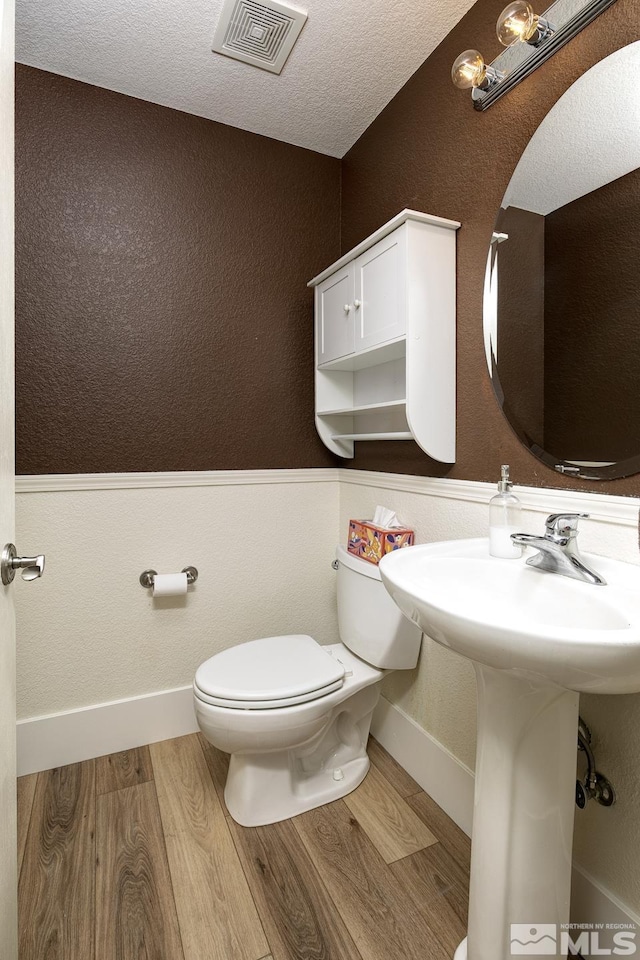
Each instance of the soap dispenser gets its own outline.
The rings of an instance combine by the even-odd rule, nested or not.
[[[515,559],[522,556],[522,547],[511,540],[511,534],[521,532],[521,505],[519,500],[512,492],[513,484],[509,476],[509,465],[501,465],[501,479],[498,485],[498,493],[490,500],[489,552],[491,556],[508,559]]]

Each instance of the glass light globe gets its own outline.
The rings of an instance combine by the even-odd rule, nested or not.
[[[461,89],[465,89],[479,86],[484,80],[486,76],[486,65],[482,56],[477,50],[467,50],[457,57],[452,67],[451,75],[454,85]]]
[[[526,42],[536,33],[538,19],[527,0],[513,0],[502,12],[497,21],[496,31],[499,42],[507,47],[521,41]]]

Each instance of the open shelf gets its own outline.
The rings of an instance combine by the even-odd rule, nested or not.
[[[406,407],[406,399],[397,399],[399,400],[382,401],[377,403],[373,403],[324,411],[318,411],[318,416],[350,416],[360,414],[375,413],[386,410]]]
[[[358,433],[339,435],[333,435],[333,439],[337,441],[354,441],[358,440],[363,441],[388,440],[410,440],[414,439],[413,434],[408,431],[395,431],[397,432],[375,433]]]
[[[406,354],[406,336],[378,345],[376,345],[360,352],[323,363],[318,365],[317,369],[321,371],[333,371],[337,370],[348,371],[355,371],[379,365],[388,361],[403,358]]]

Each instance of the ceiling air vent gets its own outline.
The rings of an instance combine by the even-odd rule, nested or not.
[[[212,46],[212,50],[275,73],[280,73],[307,19],[306,13],[273,0],[226,0],[216,29]]]

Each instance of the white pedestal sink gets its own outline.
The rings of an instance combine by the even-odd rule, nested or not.
[[[608,581],[602,587],[527,567],[525,560],[499,560],[489,556],[487,539],[442,542],[396,551],[382,559],[380,570],[385,586],[402,611],[430,637],[474,662],[478,691],[478,736],[468,935],[455,953],[455,960],[508,960],[515,955],[562,957],[560,929],[569,922],[572,838],[574,816],[579,692],[624,693],[640,692],[640,567],[588,554],[584,558]]]

